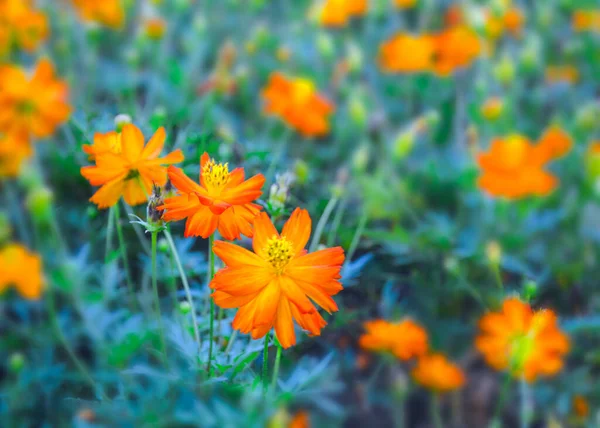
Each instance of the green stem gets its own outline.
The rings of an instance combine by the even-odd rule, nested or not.
[[[210,303],[210,311],[209,334],[209,353],[207,365],[207,370],[209,379],[212,375],[212,359],[213,347],[214,337],[213,339],[214,331],[214,323],[215,307],[213,298],[209,295]],[[209,262],[208,279],[209,286],[214,276],[215,264],[215,256],[213,251],[214,237],[214,233],[209,237],[208,258]]]
[[[430,410],[433,423],[435,428],[441,428],[443,427],[440,410],[440,397],[438,393],[433,393],[430,402],[431,406]]]
[[[363,234],[368,218],[368,216],[365,211],[361,217],[347,253],[344,265],[345,265],[351,261],[357,248],[360,241],[361,235]]]
[[[511,377],[507,374],[501,388],[494,413],[493,419],[496,420],[500,418],[501,413],[511,381]]]
[[[279,342],[276,340],[275,341],[277,348],[277,350],[272,379],[271,388],[274,390],[277,384],[278,377],[279,373],[281,357],[282,353],[282,347]]]
[[[131,306],[132,311],[135,310],[135,289],[131,278],[130,271],[127,254],[127,250],[124,238],[122,227],[120,221],[120,209],[117,203],[112,211],[114,211],[115,221],[120,250],[121,257],[125,271],[126,277],[129,293],[129,299]]]
[[[331,228],[328,236],[327,243],[327,247],[332,247],[335,242],[335,239],[341,223],[342,218],[348,203],[348,198],[344,197],[341,201],[336,210],[336,213],[333,218]]]
[[[108,270],[110,263],[110,255],[112,247],[112,241],[114,225],[114,214],[113,216],[114,207],[109,207],[108,220],[106,235],[105,248],[105,269]],[[109,288],[109,283],[110,275],[105,273],[104,283],[103,298],[105,305],[107,302],[107,295]]]
[[[529,428],[529,418],[530,414],[529,405],[529,389],[527,383],[523,377],[519,381],[520,391],[520,428]]]
[[[264,340],[263,359],[262,374],[263,392],[266,393],[268,386],[268,359],[269,337],[269,333],[267,333]]]
[[[50,322],[61,344],[67,353],[72,362],[85,380],[99,395],[105,398],[103,393],[99,389],[85,365],[81,362],[71,347],[60,326],[54,304],[54,300],[53,291],[51,290],[47,293],[47,297],[48,313],[50,318]]]
[[[320,240],[322,234],[326,224],[337,203],[338,199],[337,197],[332,197],[326,206],[324,211],[317,224],[314,235],[309,248],[309,252],[314,252],[317,248],[319,244]]]
[[[496,283],[500,290],[504,290],[502,289],[504,288],[501,274],[500,269],[498,264],[494,263],[491,267],[491,268],[493,272]]]
[[[159,295],[157,283],[157,267],[156,263],[157,255],[157,239],[158,231],[151,231],[151,261],[152,281],[152,285],[154,293],[155,305],[157,319],[159,323],[159,329],[161,344],[163,358],[166,360],[167,355],[166,352],[166,346],[164,334],[164,330],[162,320],[160,305]]]
[[[190,313],[192,320],[194,335],[198,348],[199,354],[201,350],[201,342],[196,315],[196,311],[191,292],[188,281],[181,263],[180,259],[170,232],[167,229],[164,233],[172,253],[174,259],[177,266],[184,289],[186,294],[186,298],[191,308]]]
[[[151,255],[151,250],[147,243],[147,239],[145,238],[144,233],[140,225],[135,222],[131,223],[136,234],[144,251],[147,255]],[[135,214],[134,213],[131,207],[124,202],[123,202],[128,218]]]

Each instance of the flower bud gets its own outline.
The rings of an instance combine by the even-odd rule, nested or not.
[[[354,94],[350,97],[348,108],[350,117],[357,126],[362,129],[366,126],[368,113],[364,103],[360,96]]]
[[[494,121],[498,119],[502,114],[504,110],[504,101],[499,97],[489,97],[483,104],[480,109],[481,115],[489,121]]]
[[[347,43],[347,62],[349,67],[349,71],[354,73],[359,72],[362,68],[364,61],[364,56],[360,46],[355,43]]]
[[[303,184],[307,182],[309,176],[310,168],[308,164],[303,160],[297,159],[294,165],[294,175],[296,179],[299,184]]]
[[[42,223],[46,223],[50,220],[52,213],[53,194],[51,190],[43,186],[29,192],[26,199],[26,205],[31,215],[36,222]]]
[[[523,287],[523,296],[524,300],[529,301],[530,301],[535,298],[536,294],[537,296],[538,285],[535,281],[528,279],[524,282]]]
[[[580,130],[587,131],[592,131],[599,126],[600,122],[600,104],[594,103],[588,103],[577,110],[575,119],[576,125]]]
[[[456,275],[459,273],[460,269],[458,261],[455,257],[451,256],[444,258],[444,269],[449,273],[452,275]]]
[[[279,408],[275,414],[271,417],[267,424],[267,428],[288,428],[290,423],[291,417],[285,408]]]
[[[158,240],[157,244],[157,248],[159,252],[166,253],[169,249],[169,245],[167,240],[163,238],[162,238]]]
[[[19,352],[15,352],[10,355],[9,359],[9,363],[8,365],[10,372],[15,373],[16,373],[20,372],[23,368],[25,364],[25,358],[23,354]]]
[[[415,132],[411,129],[400,132],[395,139],[393,145],[393,155],[396,160],[402,160],[411,153],[414,146],[415,138]]]
[[[499,82],[505,86],[509,86],[514,81],[515,75],[515,68],[514,63],[511,58],[506,55],[494,66],[493,72],[495,77]]]
[[[366,169],[369,159],[369,150],[367,144],[362,144],[354,153],[352,159],[352,167],[355,172],[362,172]]]
[[[166,22],[161,18],[157,17],[153,17],[145,20],[144,25],[144,33],[147,38],[154,41],[158,41],[162,39],[166,31]]]
[[[132,123],[132,119],[130,115],[126,114],[120,114],[116,116],[115,115],[114,122],[116,130],[116,131],[120,133],[125,125],[130,124]]]
[[[150,225],[155,226],[161,226],[163,223],[163,211],[156,209],[160,206],[164,204],[164,200],[162,194],[161,188],[154,184],[152,194],[149,199],[147,207],[147,221]]]
[[[290,172],[287,172],[283,174],[277,174],[275,182],[270,188],[268,203],[271,208],[274,212],[279,212],[285,208],[285,204],[289,195],[291,185],[295,182],[295,178],[294,174]]]
[[[502,258],[502,248],[497,241],[493,240],[488,242],[486,246],[485,251],[487,259],[490,264],[495,266],[499,266]]]
[[[191,307],[190,303],[186,300],[185,301],[181,301],[179,304],[179,311],[182,315],[186,315],[190,313],[192,308]]]
[[[166,123],[167,117],[167,109],[162,105],[157,105],[154,110],[150,119],[150,121],[151,125],[155,128],[162,126]]]

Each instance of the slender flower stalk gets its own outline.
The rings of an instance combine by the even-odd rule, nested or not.
[[[209,295],[210,303],[210,310],[209,333],[209,355],[207,365],[207,370],[209,379],[212,375],[212,358],[214,339],[214,324],[215,306],[213,297]],[[214,233],[209,236],[208,259],[209,263],[208,268],[208,279],[209,285],[212,280],[214,276],[215,270],[215,258],[213,250],[214,237]]]
[[[320,239],[323,232],[324,228],[338,201],[338,198],[334,196],[329,201],[325,208],[323,213],[317,224],[313,238],[309,247],[309,251],[314,252],[317,248],[319,244]]]
[[[263,393],[266,393],[268,386],[268,354],[269,342],[270,336],[267,334],[266,336],[265,334],[263,353],[262,377],[263,389]]]
[[[443,428],[443,425],[441,417],[440,408],[440,396],[437,392],[432,394],[430,403],[431,403],[430,411],[432,420],[435,428]]]
[[[192,319],[192,323],[194,332],[194,336],[198,347],[198,353],[201,349],[201,342],[195,308],[187,277],[183,268],[175,246],[174,242],[170,233],[168,230],[165,230],[165,235],[174,259],[177,266],[186,295],[186,298],[191,308],[190,313]]]
[[[152,286],[154,294],[156,315],[157,319],[159,322],[159,328],[160,338],[161,342],[162,354],[166,361],[166,347],[164,333],[164,328],[163,328],[159,297],[157,282],[157,267],[156,263],[157,249],[157,239],[158,231],[151,231],[151,255]]]
[[[277,351],[276,356],[274,367],[272,380],[271,387],[273,389],[276,387],[279,373],[281,357],[282,353],[282,347],[280,343],[276,340],[275,342],[277,347]]]
[[[120,210],[118,205],[116,205],[109,210],[114,214],[114,219],[116,226],[117,233],[119,244],[120,253],[124,268],[128,287],[130,304],[133,311],[135,308],[135,291],[131,277],[127,254],[126,244],[125,242],[121,224],[120,221]]]

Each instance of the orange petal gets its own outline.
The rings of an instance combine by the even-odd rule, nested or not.
[[[195,236],[199,236],[206,239],[213,234],[217,227],[218,223],[218,216],[214,215],[208,208],[200,205],[195,213],[189,217],[186,223],[184,234],[185,237]]]
[[[296,339],[293,320],[290,305],[287,299],[280,299],[275,322],[275,330],[278,340],[284,349],[286,349],[296,344]]]
[[[214,244],[213,249],[214,253],[229,267],[239,267],[249,265],[259,267],[266,267],[267,263],[257,255],[240,246],[218,240]]]
[[[244,266],[246,267],[226,268],[219,270],[211,282],[210,287],[216,290],[225,292],[234,296],[240,295],[255,294],[261,291],[264,287],[268,285],[272,278],[270,271],[266,267]]]
[[[307,297],[303,290],[290,278],[286,276],[279,276],[279,282],[280,286],[283,293],[290,301],[292,303],[297,306],[301,313],[311,313],[317,310]]]
[[[126,124],[122,130],[122,153],[125,159],[131,162],[135,162],[139,159],[144,146],[144,137],[142,133],[139,128],[132,124]]]
[[[142,151],[141,156],[144,159],[153,159],[159,156],[164,146],[166,138],[166,133],[164,127],[160,127],[154,134],[150,139],[147,144]]]
[[[292,243],[294,250],[294,254],[297,254],[304,249],[309,239],[311,231],[311,219],[307,210],[296,208],[284,226],[282,232],[282,236],[284,236]]]
[[[279,237],[279,234],[275,228],[271,220],[267,214],[261,211],[256,217],[253,224],[254,228],[253,247],[255,253],[261,257],[266,259],[265,250],[269,239],[273,237]]]

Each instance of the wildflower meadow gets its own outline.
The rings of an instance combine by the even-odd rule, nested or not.
[[[600,3],[591,0],[0,0],[0,427],[196,427],[219,428],[396,427],[401,428],[600,427]]]

